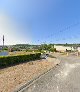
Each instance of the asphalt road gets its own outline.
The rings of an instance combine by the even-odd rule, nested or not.
[[[61,61],[60,65],[57,66],[49,72],[43,76],[41,77],[30,85],[30,86],[26,88],[22,91],[19,92],[80,92],[80,57],[78,57],[74,55],[69,55],[71,56],[57,56]]]

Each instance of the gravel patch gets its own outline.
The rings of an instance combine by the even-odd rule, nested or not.
[[[59,60],[58,60],[54,58],[46,58],[48,59],[34,61],[26,63],[25,63],[18,65],[10,67],[3,69],[0,70],[0,92],[13,92],[15,89],[20,87],[26,83],[28,83],[28,82],[41,74],[42,74],[52,68],[57,64],[60,63]]]

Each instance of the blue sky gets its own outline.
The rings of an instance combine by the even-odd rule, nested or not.
[[[5,44],[9,44],[26,43],[33,44],[50,43],[79,43],[80,41],[80,23],[79,25],[80,19],[80,0],[0,0],[0,44],[2,44],[2,36],[4,33],[5,37]]]

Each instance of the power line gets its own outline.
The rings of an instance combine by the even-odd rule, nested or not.
[[[79,25],[80,23],[80,22],[78,22],[73,24],[69,26],[68,26],[63,29],[58,31],[58,34],[68,30],[74,27]],[[54,36],[55,35],[57,35],[57,33],[53,34],[52,34],[45,37],[44,39],[48,39]],[[39,40],[41,43],[45,43],[42,41],[42,42]],[[58,41],[59,41],[59,39],[55,40]],[[66,39],[64,38],[63,38],[64,40]]]

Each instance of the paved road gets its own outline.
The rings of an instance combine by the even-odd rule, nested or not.
[[[61,61],[60,65],[56,67],[46,74],[34,82],[27,88],[26,88],[22,91],[19,92],[80,92],[80,57],[74,56],[70,55],[72,56],[60,56],[58,57]]]

